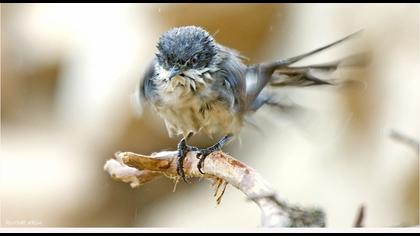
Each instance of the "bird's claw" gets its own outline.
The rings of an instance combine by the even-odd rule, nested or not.
[[[189,146],[186,145],[186,143],[185,139],[182,139],[178,145],[177,150],[178,150],[177,159],[177,174],[183,178],[184,182],[188,183],[186,179],[185,173],[183,167],[184,160],[188,151],[189,151]]]
[[[200,149],[196,147],[190,146],[186,144],[186,139],[182,139],[178,145],[178,149],[177,170],[178,175],[182,177],[185,182],[188,183],[186,179],[185,174],[183,168],[183,163],[187,153],[190,151],[197,151],[197,157],[199,160],[198,164],[197,162],[197,167],[200,173],[203,174],[205,173],[202,170],[204,162],[204,161],[208,155],[215,151],[217,151],[221,150],[224,145],[227,141],[229,141],[232,136],[230,135],[226,135],[214,145],[204,149]]]
[[[215,144],[212,146],[205,149],[199,149],[197,157],[198,158],[200,159],[197,165],[197,167],[200,173],[203,174],[205,173],[202,170],[202,166],[203,168],[204,161],[208,155],[212,153],[212,152],[219,151],[222,149],[226,142],[228,142],[231,138],[233,136],[229,135],[227,135],[225,136]]]
[[[197,157],[199,160],[198,165],[197,163],[197,167],[200,173],[203,174],[205,173],[202,170],[203,164],[205,159],[209,154],[213,152],[211,149],[210,151],[208,147],[207,149],[202,149],[198,152]]]

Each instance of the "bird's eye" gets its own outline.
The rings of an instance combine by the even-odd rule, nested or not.
[[[190,61],[190,62],[192,65],[196,65],[198,60],[197,55],[196,55],[192,57]]]

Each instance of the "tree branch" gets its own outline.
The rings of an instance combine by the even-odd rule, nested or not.
[[[262,227],[325,227],[325,215],[322,210],[315,208],[305,208],[290,205],[283,199],[278,196],[268,182],[263,179],[254,169],[237,160],[225,153],[219,151],[211,153],[206,159],[202,169],[205,174],[201,174],[198,169],[197,164],[199,160],[195,152],[189,152],[184,162],[185,175],[189,178],[196,177],[209,179],[214,181],[217,186],[215,196],[219,203],[227,184],[230,184],[244,193],[248,198],[256,203],[260,207],[262,215]],[[176,170],[177,151],[163,151],[150,156],[127,152],[119,152],[115,154],[116,158],[107,161],[104,168],[114,179],[129,183],[133,188],[149,182],[159,177],[164,176],[174,179],[179,179]],[[222,192],[219,191],[222,185]]]
[[[419,153],[419,143],[415,138],[407,136],[407,135],[395,130],[391,130],[390,135],[390,137],[397,141],[398,141],[408,146],[418,153]]]
[[[358,211],[354,225],[354,227],[364,227],[365,210],[365,206],[363,205],[361,205],[358,210]]]

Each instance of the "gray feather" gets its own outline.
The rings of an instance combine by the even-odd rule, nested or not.
[[[160,97],[158,97],[156,89],[156,85],[154,83],[154,78],[156,75],[155,67],[156,67],[157,60],[155,59],[154,59],[147,68],[147,69],[143,77],[142,81],[140,85],[140,100],[142,101],[144,100],[148,102],[156,102],[156,101]]]
[[[248,84],[251,85],[247,89],[247,104],[252,105],[253,102],[264,88],[272,79],[273,73],[277,70],[291,69],[290,65],[295,63],[303,59],[323,51],[339,44],[353,37],[362,31],[358,31],[327,45],[297,56],[273,62],[267,63],[263,63],[249,66],[247,74],[247,80],[249,80]]]

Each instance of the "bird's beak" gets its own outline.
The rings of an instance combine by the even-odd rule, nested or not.
[[[169,80],[171,80],[171,79],[179,74],[180,74],[180,69],[173,67],[175,68],[171,68],[169,72]]]

